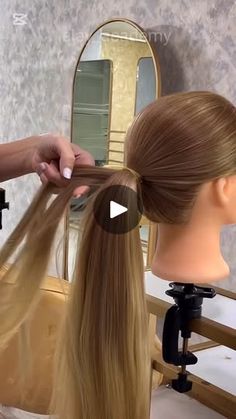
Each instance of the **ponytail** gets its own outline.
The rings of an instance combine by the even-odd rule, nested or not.
[[[84,227],[75,269],[70,298],[57,355],[54,394],[54,408],[60,419],[148,419],[150,414],[149,410],[150,388],[150,375],[151,369],[148,342],[148,323],[144,289],[144,273],[143,258],[138,227],[125,234],[111,234],[100,227],[95,220],[94,211],[95,196],[88,206],[83,223]],[[134,179],[131,173],[121,172],[111,177],[106,183],[105,187],[119,184],[134,187]],[[115,200],[120,201],[119,188]],[[103,208],[95,208],[99,211]]]

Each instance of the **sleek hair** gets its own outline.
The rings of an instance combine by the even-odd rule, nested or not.
[[[125,152],[125,164],[140,175],[139,179],[128,169],[118,170],[109,168],[83,166],[74,169],[72,180],[51,202],[53,184],[42,187],[21,221],[0,252],[0,266],[4,264],[25,239],[24,244],[15,262],[0,281],[0,288],[8,281],[15,283],[8,296],[0,291],[0,343],[5,344],[23,323],[36,304],[40,284],[46,273],[56,229],[77,185],[89,185],[94,193],[87,206],[66,314],[63,324],[56,357],[53,409],[60,419],[148,419],[150,412],[150,385],[151,363],[148,341],[148,315],[145,301],[143,260],[138,227],[125,234],[109,234],[98,225],[94,216],[94,201],[101,190],[112,185],[126,185],[137,191],[137,200],[142,199],[145,216],[150,220],[159,223],[183,223],[188,220],[200,187],[203,183],[217,178],[236,174],[236,108],[227,100],[218,94],[200,91],[175,94],[163,97],[146,107],[135,119],[127,133]],[[113,199],[119,201],[119,187]]]

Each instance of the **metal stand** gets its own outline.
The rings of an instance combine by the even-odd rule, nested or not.
[[[162,353],[164,361],[177,366],[182,366],[177,379],[172,380],[172,388],[181,393],[190,391],[192,387],[192,382],[187,380],[188,376],[188,372],[186,370],[186,366],[196,364],[198,359],[195,355],[188,350],[188,340],[191,336],[191,332],[189,322],[193,319],[201,318],[203,298],[212,298],[217,294],[213,288],[200,287],[193,284],[173,283],[170,284],[171,289],[166,291],[166,294],[174,298],[175,304],[167,311],[164,324]],[[179,331],[183,339],[183,344],[182,351],[179,351],[178,345],[179,339]]]
[[[5,209],[9,209],[9,203],[5,201],[5,190],[2,188],[0,188],[0,229],[2,229],[2,210]]]

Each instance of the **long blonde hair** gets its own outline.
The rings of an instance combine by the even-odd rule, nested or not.
[[[0,293],[0,342],[5,345],[23,323],[36,304],[39,286],[46,273],[56,229],[75,187],[79,185],[89,185],[96,191],[87,207],[71,292],[59,342],[56,359],[53,407],[60,419],[148,419],[150,411],[150,375],[151,363],[148,344],[148,317],[145,300],[143,260],[138,227],[125,234],[114,234],[106,232],[97,223],[94,216],[94,204],[97,193],[111,185],[126,185],[137,191],[137,199],[143,200],[144,214],[153,222],[186,223],[200,186],[205,182],[219,177],[236,174],[236,116],[235,107],[223,97],[209,92],[190,92],[166,96],[152,103],[137,116],[127,134],[126,143],[126,165],[140,174],[140,181],[131,171],[124,169],[119,171],[108,168],[83,166],[74,170],[71,181],[51,203],[52,185],[41,188],[25,215],[0,252],[0,266],[5,263],[25,238],[25,243],[15,263],[4,276],[0,284],[11,281],[14,285],[8,295]],[[115,199],[120,200],[118,188]]]

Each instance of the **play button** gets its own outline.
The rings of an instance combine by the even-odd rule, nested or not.
[[[127,186],[114,185],[106,188],[100,192],[98,194],[95,200],[94,207],[94,215],[97,222],[105,231],[115,234],[123,234],[129,232],[139,224],[142,214],[142,204],[135,191]]]
[[[129,209],[121,205],[114,201],[110,201],[110,218],[114,218],[127,211]]]

